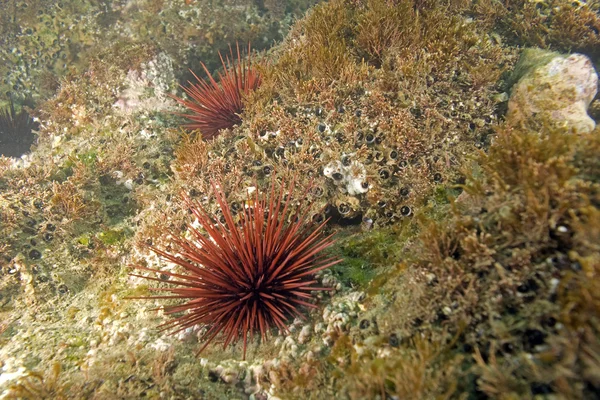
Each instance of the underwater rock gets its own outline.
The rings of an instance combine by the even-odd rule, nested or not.
[[[595,127],[595,122],[587,113],[587,109],[597,93],[598,76],[590,59],[583,54],[573,54],[567,57],[553,53],[536,50],[524,51],[519,62],[521,66],[526,65],[528,70],[514,85],[508,104],[507,120],[513,125],[530,122],[551,122],[563,126],[576,133],[590,133]]]

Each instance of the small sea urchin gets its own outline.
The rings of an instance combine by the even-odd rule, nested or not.
[[[287,332],[286,322],[291,316],[303,318],[300,307],[316,308],[310,301],[312,291],[327,290],[316,286],[315,273],[342,261],[322,254],[323,250],[333,244],[332,236],[321,235],[326,221],[315,227],[309,221],[307,208],[292,201],[293,184],[276,189],[276,184],[272,183],[269,196],[256,192],[252,201],[238,213],[236,222],[234,212],[217,186],[213,184],[216,200],[222,211],[223,222],[214,219],[197,203],[185,197],[187,205],[207,235],[189,224],[189,238],[174,236],[173,240],[178,249],[177,254],[151,247],[154,252],[183,269],[181,273],[161,271],[139,266],[138,269],[166,275],[170,278],[168,282],[176,287],[150,289],[169,292],[173,295],[142,297],[153,299],[186,299],[186,303],[165,307],[165,314],[185,313],[160,326],[164,329],[176,328],[175,333],[197,324],[207,325],[207,329],[201,339],[204,343],[200,352],[221,332],[224,340],[224,347],[243,338],[243,351],[245,359],[248,338],[259,332],[263,341],[271,327]],[[141,277],[161,282],[165,280],[133,274]]]
[[[0,110],[0,156],[15,157],[19,157],[28,151],[34,141],[35,137],[33,130],[36,129],[37,125],[27,112],[23,109],[17,112],[11,95],[9,101],[9,107]]]
[[[235,62],[231,46],[230,51],[231,60],[228,56],[224,59],[220,52],[219,56],[223,67],[223,72],[217,72],[219,83],[213,78],[204,63],[201,64],[207,76],[206,80],[199,78],[194,72],[190,70],[197,82],[193,83],[188,81],[189,87],[181,86],[190,99],[183,99],[175,96],[174,99],[188,109],[188,113],[181,115],[192,121],[184,126],[189,129],[199,129],[204,138],[209,139],[215,137],[221,129],[230,128],[241,122],[240,114],[243,110],[243,97],[260,86],[261,76],[251,62],[251,53],[249,44],[247,58],[242,58],[238,44],[236,45],[237,55],[237,62]]]

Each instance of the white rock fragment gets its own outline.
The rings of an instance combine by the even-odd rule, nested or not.
[[[163,340],[164,339],[159,338],[153,343],[149,346],[156,350],[162,352],[166,351],[170,349],[172,345]]]
[[[303,327],[300,332],[298,336],[298,341],[301,345],[302,344],[306,343],[310,338],[311,334],[311,325],[309,324]]]
[[[127,75],[125,82],[126,88],[118,95],[118,99],[112,106],[123,114],[127,115],[142,111],[148,112],[165,110],[175,105],[175,101],[168,96],[172,91],[172,82],[176,82],[173,66],[173,60],[165,53],[159,53],[155,58],[147,63],[141,65],[140,71],[136,70],[130,70]]]
[[[335,184],[345,192],[352,196],[355,196],[367,192],[369,187],[366,183],[366,170],[363,164],[356,161],[352,161],[346,167],[340,160],[335,160],[326,165],[323,171],[323,175],[333,180]]]
[[[0,373],[0,385],[3,385],[8,382],[15,381],[22,377],[27,375],[26,370],[27,369],[21,366],[17,369],[18,370],[12,372],[8,372],[8,368],[3,368],[3,369]]]
[[[129,190],[133,190],[133,181],[132,179],[128,179],[123,182],[123,186]]]

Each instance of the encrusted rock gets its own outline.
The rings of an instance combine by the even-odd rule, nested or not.
[[[233,384],[237,383],[239,374],[238,373],[238,372],[230,368],[226,368],[228,369],[223,370],[220,377],[226,383]]]
[[[535,122],[550,122],[565,127],[575,133],[590,133],[595,127],[595,122],[587,113],[587,109],[597,92],[598,84],[598,76],[590,59],[583,54],[573,54],[567,57],[559,54],[546,52],[539,50],[527,50],[523,54],[516,68],[516,74],[524,73],[513,87],[508,106],[507,120],[514,125]]]

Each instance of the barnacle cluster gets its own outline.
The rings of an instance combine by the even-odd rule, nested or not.
[[[25,97],[44,98],[51,95],[57,84],[57,78],[64,75],[68,68],[78,65],[78,61],[85,57],[86,51],[97,40],[99,31],[91,11],[97,7],[88,2],[53,2],[46,4],[41,1],[28,2],[15,0],[2,11],[7,22],[2,24],[0,46],[0,74],[3,78],[0,87],[3,93],[8,90],[21,92]]]
[[[10,306],[25,293],[27,298],[26,302],[34,301],[36,297],[58,290],[59,285],[62,289],[66,288],[62,279],[56,275],[51,274],[50,262],[54,257],[46,251],[52,247],[55,241],[55,235],[61,235],[57,230],[57,221],[45,215],[44,208],[48,205],[45,198],[31,194],[29,200],[8,194],[0,196],[0,204],[2,208],[0,215],[6,230],[1,236],[3,245],[0,249],[1,264],[0,273],[0,290],[2,294],[2,307]]]
[[[405,60],[410,46],[386,53],[381,68],[367,65],[353,55],[359,51],[351,45],[344,45],[343,52],[350,58],[333,84],[326,86],[316,63],[326,63],[324,52],[331,51],[323,41],[337,42],[337,38],[324,21],[338,14],[339,1],[330,5],[317,7],[288,38],[289,45],[274,64],[265,68],[263,87],[248,99],[246,118],[240,128],[209,143],[194,166],[185,155],[186,145],[180,150],[180,162],[174,167],[185,185],[202,193],[207,190],[207,176],[190,176],[186,171],[202,164],[205,171],[226,177],[222,181],[231,182],[232,197],[272,174],[304,177],[314,186],[309,195],[315,200],[314,216],[317,220],[329,216],[341,224],[388,225],[410,217],[438,187],[443,191],[461,182],[460,166],[465,157],[488,145],[489,137],[502,112],[493,96],[499,92],[497,79],[502,67],[489,68],[490,60],[508,65],[513,61],[513,53],[499,45],[489,36],[478,31],[476,25],[437,13],[424,15],[418,23],[432,27],[413,36],[415,47],[427,47],[431,41],[436,40],[435,56],[427,67],[414,67],[418,59]],[[415,14],[413,9],[399,4],[395,14],[400,21],[408,23]],[[340,29],[350,30],[355,21],[365,17],[363,9],[349,7],[353,14]],[[475,81],[468,71],[489,70],[488,77]],[[439,36],[433,26],[453,30],[453,35]],[[292,58],[308,65],[291,70],[288,64]],[[468,48],[455,47],[455,43],[464,43]],[[188,148],[194,152],[198,146],[191,143]],[[303,70],[306,76],[298,79]]]
[[[468,392],[490,397],[534,398],[538,396],[553,396],[576,399],[593,397],[600,386],[596,376],[600,333],[597,322],[599,317],[598,276],[600,265],[596,243],[598,234],[598,164],[592,154],[600,145],[598,131],[574,137],[548,123],[537,131],[501,127],[488,153],[475,157],[476,167],[467,175],[463,194],[454,204],[430,209],[432,218],[418,225],[420,233],[415,237],[408,234],[416,226],[408,226],[371,232],[345,244],[375,265],[382,265],[380,257],[367,251],[375,244],[388,255],[383,265],[397,264],[396,268],[379,268],[378,272],[385,277],[373,286],[371,301],[381,305],[361,311],[350,328],[337,331],[339,335],[326,360],[304,360],[285,369],[289,379],[280,385],[292,393],[334,393],[343,398],[373,398],[381,393],[402,398],[429,398],[442,393],[453,398]],[[325,385],[329,377],[344,376],[339,385]]]
[[[33,1],[11,1],[1,6],[0,26],[0,92],[19,91],[26,97],[46,99],[54,93],[61,77],[65,76],[69,70],[78,72],[84,70],[91,55],[90,49],[97,49],[104,40],[117,44],[146,44],[160,49],[179,62],[185,62],[192,66],[202,59],[212,69],[218,65],[218,50],[223,50],[230,42],[228,38],[235,37],[243,42],[252,41],[257,48],[264,48],[275,40],[280,40],[289,27],[294,16],[301,14],[314,2],[310,0],[299,1],[285,8],[284,16],[275,20],[270,9],[252,2],[223,1],[217,7],[206,2],[177,0],[161,1],[117,2],[100,3],[91,1],[77,1],[67,0],[55,2],[37,0]]]
[[[126,4],[113,3],[112,8],[112,15],[107,15],[104,24],[108,26],[113,23],[127,27],[129,38],[137,42],[153,42],[179,60],[187,60],[189,65],[195,68],[199,61],[205,62],[211,71],[219,66],[218,50],[224,51],[233,38],[245,43],[251,41],[256,49],[266,48],[273,40],[281,40],[295,16],[300,15],[315,2],[311,0],[301,0],[287,6],[283,15],[276,19],[270,9],[265,9],[262,2],[243,2],[228,0],[220,2],[218,8],[209,2],[194,1],[170,0],[168,1],[154,2],[148,1],[145,7],[136,8]]]

